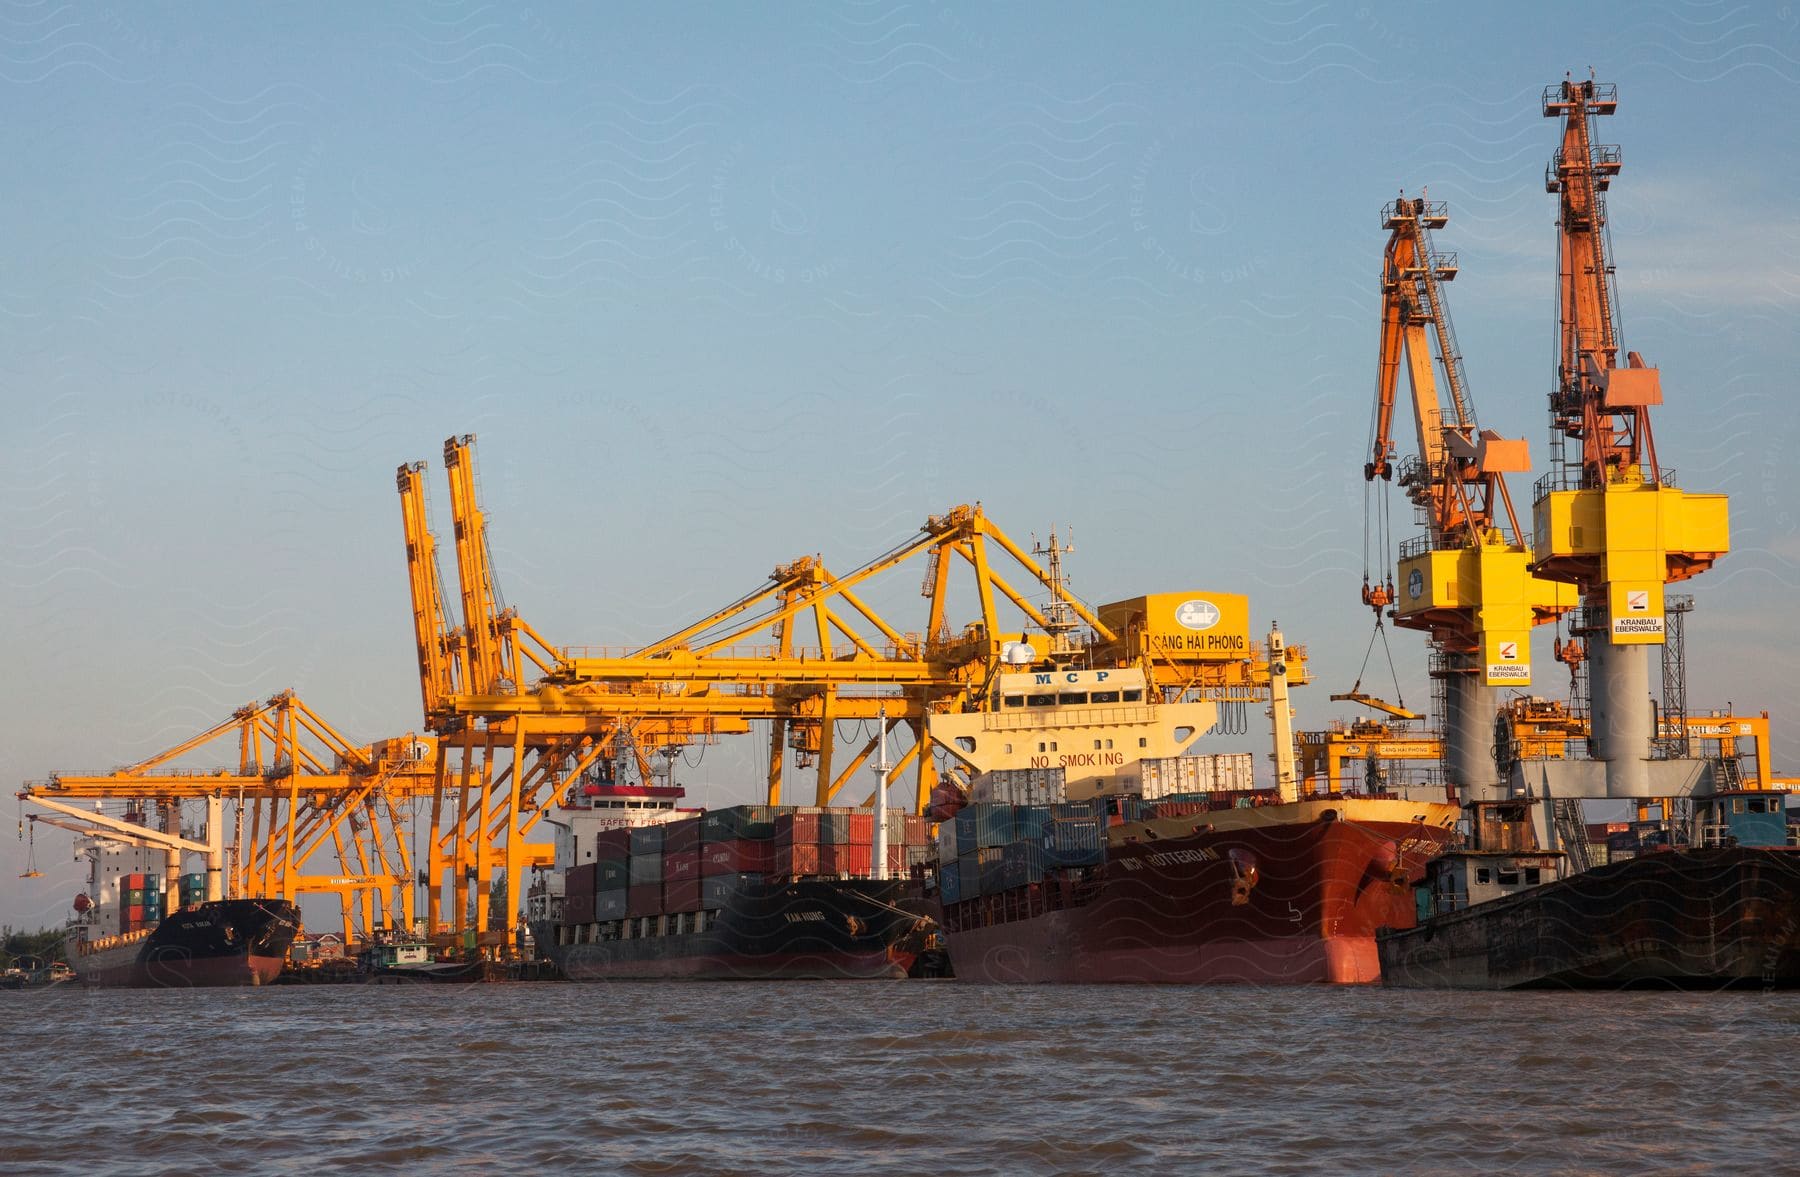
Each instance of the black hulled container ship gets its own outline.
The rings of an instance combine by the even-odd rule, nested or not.
[[[875,811],[811,807],[738,806],[698,813],[674,808],[682,790],[629,785],[588,785],[580,802],[557,813],[557,866],[531,896],[531,929],[539,951],[571,980],[685,979],[702,980],[815,979],[879,979],[907,977],[931,940],[934,907],[918,897],[930,854],[925,819],[888,811],[886,872],[875,871]]]

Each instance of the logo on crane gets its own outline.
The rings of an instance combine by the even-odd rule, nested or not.
[[[1221,618],[1221,612],[1212,602],[1202,599],[1194,599],[1183,602],[1176,610],[1175,619],[1184,628],[1197,631],[1209,630],[1218,624]]]
[[[1414,568],[1411,572],[1408,579],[1408,590],[1411,598],[1416,600],[1423,594],[1424,580],[1420,569]]]
[[[1627,609],[1636,612],[1647,612],[1649,608],[1649,591],[1627,591]]]
[[[1498,646],[1498,654],[1500,659],[1504,661],[1517,661],[1517,642],[1501,642]]]

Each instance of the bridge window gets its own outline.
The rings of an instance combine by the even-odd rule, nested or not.
[[[1477,876],[1476,880],[1478,884],[1486,884],[1490,883],[1492,878],[1490,869],[1482,868],[1477,870]]]
[[[1141,702],[1143,693],[1141,689],[1123,691],[1123,700],[1128,703]]]
[[[1090,701],[1097,704],[1108,703],[1119,703],[1121,694],[1117,691],[1097,691],[1090,694]]]
[[[1086,704],[1088,700],[1088,694],[1084,692],[1067,692],[1060,695],[1059,701],[1061,705],[1073,705]]]
[[[1055,701],[1055,696],[1048,694],[1041,694],[1028,696],[1027,701],[1028,705],[1034,707],[1045,707],[1054,705]]]
[[[1006,708],[1015,708],[1024,706],[1026,703],[1025,697],[1021,695],[1007,695],[1004,700]]]

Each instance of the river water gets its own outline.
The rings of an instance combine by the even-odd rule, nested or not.
[[[257,990],[0,992],[8,1094],[0,1109],[0,1172],[11,1174],[266,1172],[1007,1174],[1036,1172],[1775,1173],[1794,1165],[1800,994],[1462,994],[1354,988],[982,988],[949,982],[278,988]]]

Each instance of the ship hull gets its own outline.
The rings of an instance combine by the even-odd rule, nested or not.
[[[956,977],[982,983],[1236,983],[1269,984],[1369,983],[1380,977],[1374,931],[1381,926],[1410,926],[1415,915],[1409,886],[1450,839],[1457,810],[1449,805],[1361,798],[1304,802],[1151,821],[1115,830],[1104,863],[1092,880],[1057,880],[945,906],[945,934]]]
[[[300,921],[298,908],[290,902],[272,899],[217,900],[170,914],[144,940],[80,951],[72,964],[81,983],[88,987],[141,988],[237,987],[270,984],[279,976]]]
[[[559,944],[572,930],[548,924],[534,925],[533,933],[544,955],[570,980],[749,980],[892,979],[906,976],[923,942],[927,918],[905,894],[905,886],[898,881],[844,880],[758,885],[734,894],[726,906],[712,915],[713,925],[703,932]]]
[[[1788,988],[1800,986],[1800,852],[1784,849],[1732,848],[1656,852],[1602,867],[1516,895],[1438,916],[1411,930],[1383,933],[1379,943],[1384,982],[1395,987],[1483,989]]]

